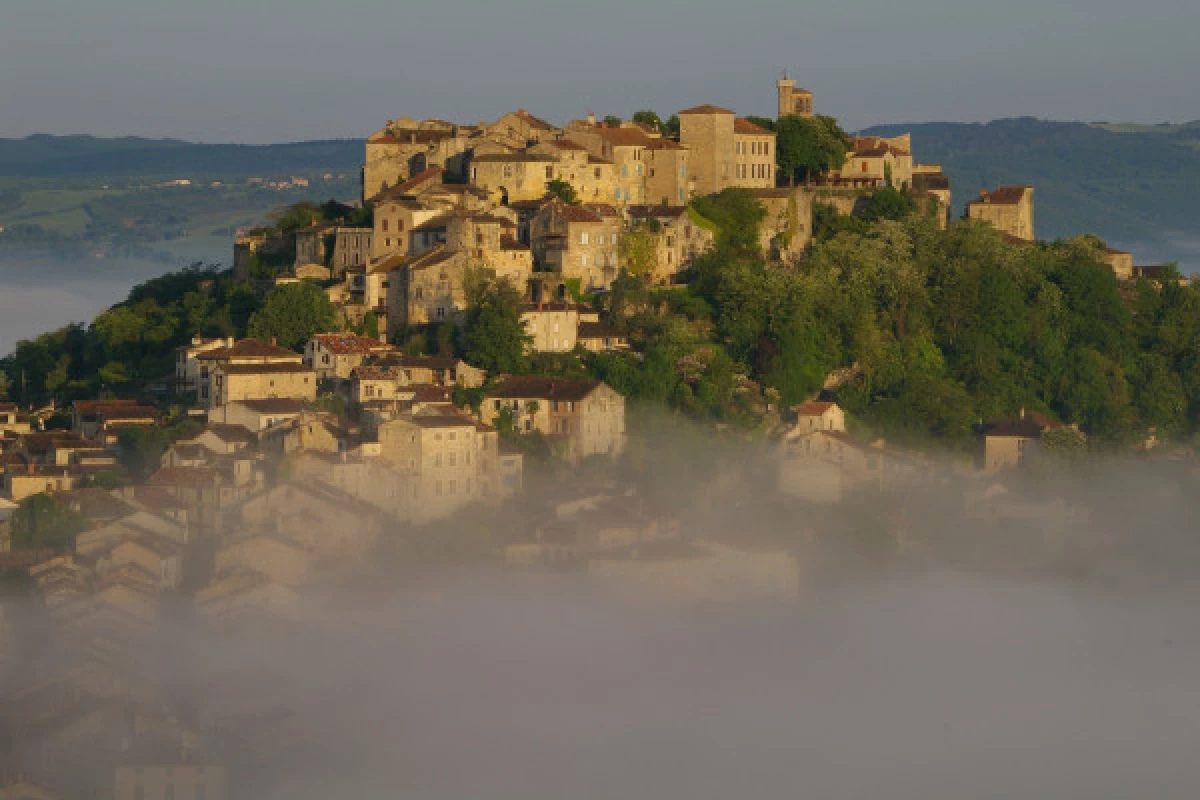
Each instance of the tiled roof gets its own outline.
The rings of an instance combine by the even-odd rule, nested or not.
[[[665,138],[651,138],[646,145],[647,149],[654,150],[688,150],[685,146],[671,139]]]
[[[579,223],[598,223],[602,221],[599,216],[586,208],[578,205],[570,205],[559,202],[554,203],[553,212],[568,222]]]
[[[93,414],[102,409],[112,409],[126,407],[134,407],[139,405],[138,400],[126,399],[119,399],[115,400],[87,401],[82,400],[76,401],[73,405],[73,409],[78,413],[85,415]]]
[[[556,147],[563,150],[582,151],[586,152],[587,148],[569,139],[559,139],[549,143]]]
[[[302,401],[286,398],[266,398],[262,399],[230,401],[245,407],[258,414],[299,414],[305,409]]]
[[[206,427],[206,430],[212,433],[224,442],[236,442],[249,443],[255,441],[256,438],[252,432],[244,426],[240,425],[217,423],[210,422]]]
[[[281,358],[286,357],[297,358],[298,354],[285,348],[255,339],[240,339],[231,347],[220,348],[200,354],[196,358],[203,360],[224,360],[240,358]]]
[[[625,338],[625,335],[606,323],[602,322],[579,322],[578,328],[577,338],[583,340],[591,339],[614,338],[620,339]]]
[[[552,155],[523,152],[515,153],[486,153],[473,156],[471,160],[475,162],[486,163],[505,163],[522,162],[545,163],[554,163],[557,159]]]
[[[734,115],[733,111],[722,108],[709,104],[702,105],[683,110],[678,112],[680,116],[685,115],[702,115],[721,114]]]
[[[159,470],[148,479],[147,484],[153,486],[193,486],[204,487],[213,486],[216,482],[218,475],[215,470],[207,467],[164,467]]]
[[[756,135],[775,135],[775,132],[762,127],[744,118],[736,118],[734,122],[734,132],[739,134]]]
[[[616,207],[605,203],[584,203],[583,207],[599,217],[620,217],[620,212]]]
[[[313,339],[326,350],[335,355],[364,354],[390,350],[391,346],[376,339],[351,333],[325,333],[314,335]]]
[[[613,146],[630,146],[647,147],[652,140],[639,130],[630,128],[611,128],[601,127],[595,129],[595,133],[604,141]]]
[[[683,215],[687,213],[687,206],[642,205],[628,206],[628,212],[630,216],[634,218],[667,217],[675,218]]]
[[[802,416],[819,416],[836,407],[836,404],[831,402],[809,402],[801,405],[796,408],[797,413]]]
[[[980,198],[971,204],[986,203],[998,205],[1015,205],[1020,203],[1028,191],[1032,191],[1032,186],[1003,186],[989,193],[982,193]]]
[[[523,399],[528,398],[563,401],[581,401],[600,386],[599,382],[587,380],[576,380],[538,377],[534,376],[514,376],[507,379],[485,394],[489,398]]]

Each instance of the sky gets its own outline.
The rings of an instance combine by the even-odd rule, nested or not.
[[[167,136],[199,141],[250,143],[365,136],[391,118],[436,116],[463,122],[491,119],[518,106],[558,123],[591,112],[626,116],[646,106],[667,113],[708,101],[746,114],[774,113],[774,82],[783,69],[816,94],[817,111],[836,116],[851,130],[885,122],[978,121],[1025,115],[1056,119],[1155,122],[1200,119],[1200,52],[1192,40],[1200,25],[1200,4],[1192,0],[1012,0],[984,3],[949,0],[860,0],[847,4],[809,4],[788,0],[613,0],[589,4],[543,0],[228,0],[42,0],[29,3],[3,2],[0,17],[0,138],[34,133]]]

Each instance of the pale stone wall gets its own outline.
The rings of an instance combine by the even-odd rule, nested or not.
[[[691,113],[681,115],[680,142],[691,151],[690,165],[691,175],[697,194],[713,194],[733,184],[735,159],[734,144],[734,115],[722,113],[702,114]]]
[[[1000,231],[1015,237],[1029,241],[1035,239],[1034,218],[1034,191],[1032,187],[1024,187],[1018,202],[996,202],[988,197],[983,197],[967,205],[968,218],[987,221]]]
[[[491,154],[478,155],[469,161],[469,180],[472,185],[485,189],[493,195],[494,202],[503,204],[536,200],[546,196],[546,182],[555,178],[558,160],[548,155],[534,155],[523,153]]]
[[[604,384],[600,385],[582,400],[574,402],[553,401],[538,397],[516,398],[486,398],[481,407],[481,414],[486,424],[493,424],[504,408],[511,410],[518,430],[526,433],[536,431],[546,435],[563,436],[568,444],[567,458],[575,461],[591,455],[619,455],[625,449],[625,400],[620,394]]]
[[[771,188],[776,185],[775,168],[775,150],[776,136],[772,133],[759,135],[734,133],[735,158],[733,178],[728,185],[745,188]]]
[[[373,230],[366,228],[353,228],[339,227],[336,231],[335,242],[330,267],[333,277],[339,277],[344,274],[347,268],[354,266],[363,266],[371,260],[373,249]]]
[[[690,151],[680,145],[663,140],[654,143],[643,151],[643,157],[647,168],[645,196],[648,204],[684,205],[691,199],[691,177],[689,173],[689,166]]]
[[[233,401],[275,398],[288,398],[315,402],[317,381],[315,372],[305,369],[286,372],[265,371],[260,373],[227,373],[225,365],[219,364],[213,368],[211,405],[220,406]]]
[[[526,333],[532,338],[528,348],[534,352],[569,352],[575,349],[578,331],[579,311],[573,307],[566,308],[528,309],[521,314],[521,320],[525,327]]]
[[[222,767],[191,764],[140,764],[116,767],[113,800],[168,800],[167,785],[172,786],[171,797],[188,797],[199,798],[201,786],[205,800],[225,800],[226,770]],[[190,787],[192,794],[181,796],[176,793],[176,787]]]
[[[788,189],[755,189],[755,195],[766,211],[766,216],[760,227],[760,247],[765,257],[779,260],[790,261],[802,255],[812,242],[813,194],[801,188]]]

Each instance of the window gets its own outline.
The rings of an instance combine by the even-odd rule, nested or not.
[[[622,168],[621,173],[622,177],[628,177],[628,165],[622,165]]]
[[[588,254],[583,252],[580,256],[580,261],[581,267],[586,268],[588,265]]]
[[[389,223],[386,218],[381,221],[381,228],[383,232],[388,232],[389,228]]]
[[[598,181],[601,177],[601,169],[598,167],[594,169],[594,178]]]
[[[443,319],[445,316],[445,307],[439,306],[436,310],[436,317],[439,319]]]
[[[456,494],[456,480],[450,480],[448,486],[450,496]]]
[[[448,466],[453,467],[457,465],[457,454],[454,452],[450,452],[448,455]]]
[[[548,181],[554,179],[554,168],[551,166],[547,166],[545,169],[545,176]]]
[[[582,231],[580,235],[580,243],[583,245],[589,245],[589,233],[586,231]]]
[[[643,174],[643,168],[641,164],[637,164],[637,174],[640,178]]]

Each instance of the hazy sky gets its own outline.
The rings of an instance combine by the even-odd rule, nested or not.
[[[438,116],[465,122],[494,117],[518,105],[558,122],[590,110],[625,115],[644,106],[667,112],[709,101],[749,114],[774,111],[774,79],[784,67],[816,94],[819,111],[836,115],[851,129],[879,122],[988,119],[1020,115],[1086,120],[1177,121],[1200,117],[1200,51],[1193,45],[1200,18],[1197,0],[1013,0],[985,3],[950,0],[860,0],[847,4],[805,4],[790,0],[607,0],[595,3],[530,0],[133,0],[4,2],[0,16],[0,137],[22,136],[32,132],[161,135],[209,141],[256,142],[365,135],[391,116]]]

